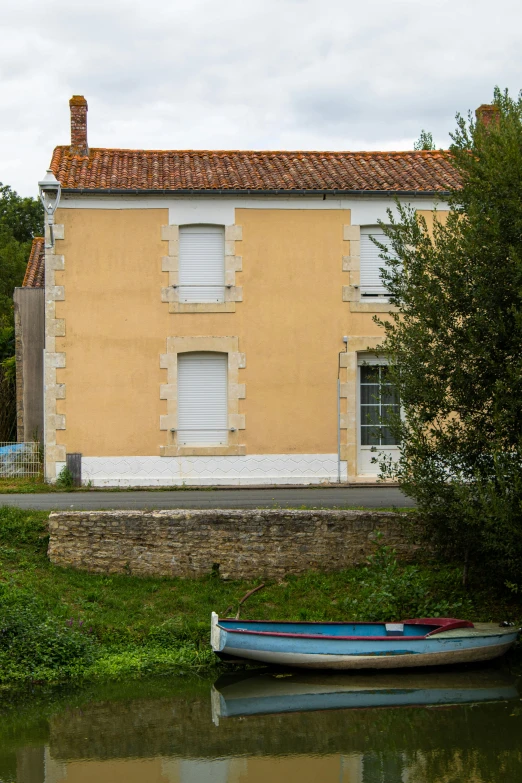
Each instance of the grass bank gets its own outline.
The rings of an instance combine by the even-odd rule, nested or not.
[[[1,507],[0,512],[0,688],[9,689],[34,684],[115,679],[179,671],[205,672],[219,665],[208,647],[210,610],[222,613],[231,605],[235,613],[238,599],[260,581],[225,581],[212,575],[196,580],[133,577],[128,575],[103,576],[55,567],[47,560],[47,513]],[[500,620],[522,621],[522,600],[518,597],[499,595],[480,580],[466,591],[462,587],[462,571],[459,566],[429,561],[402,565],[388,548],[380,547],[366,565],[329,575],[311,572],[276,583],[271,581],[245,605],[242,616],[252,619],[353,620],[402,619],[407,616],[461,616],[477,621]]]

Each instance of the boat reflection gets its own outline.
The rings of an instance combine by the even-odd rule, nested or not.
[[[221,676],[212,686],[211,697],[213,722],[218,725],[221,718],[270,714],[326,710],[428,706],[445,706],[499,701],[517,698],[518,694],[514,678],[496,670],[456,671],[387,674],[381,673],[359,675],[277,671],[265,669]]]

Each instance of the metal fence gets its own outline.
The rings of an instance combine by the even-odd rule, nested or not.
[[[41,444],[37,442],[0,442],[0,478],[25,477],[38,476],[42,470],[42,463]]]

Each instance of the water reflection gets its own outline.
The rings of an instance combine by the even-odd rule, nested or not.
[[[463,783],[516,782],[522,780],[522,704],[515,679],[492,668],[480,671],[386,675],[325,675],[296,673],[286,676],[273,672],[222,677],[217,682],[168,680],[109,686],[87,693],[64,696],[57,702],[5,711],[0,718],[0,782],[5,783],[254,783],[331,783]]]
[[[248,672],[241,674],[225,675],[217,680],[212,689],[212,710],[214,723],[218,724],[220,718],[261,714],[336,709],[345,709],[439,705],[452,705],[514,699],[518,696],[514,680],[495,671],[448,672],[436,673],[384,673],[357,675],[321,674],[296,672],[284,674],[265,670],[260,672]]]

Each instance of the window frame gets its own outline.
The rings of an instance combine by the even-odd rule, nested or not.
[[[166,339],[166,353],[160,355],[160,368],[167,371],[166,382],[160,384],[160,399],[166,401],[166,413],[159,416],[159,429],[166,432],[163,444],[159,448],[160,456],[169,457],[188,456],[241,456],[247,453],[244,439],[245,421],[245,414],[239,411],[239,400],[246,398],[245,384],[240,382],[240,371],[246,367],[246,355],[239,352],[239,340],[237,336],[222,337],[200,336],[191,336],[183,337],[173,336]],[[227,355],[227,424],[229,429],[227,445],[200,446],[179,444],[177,436],[178,418],[177,379],[179,354],[194,352],[223,353]]]
[[[191,351],[177,354],[177,399],[178,407],[177,412],[178,422],[178,426],[176,430],[177,440],[180,447],[193,447],[197,448],[218,447],[227,447],[228,445],[230,431],[234,429],[229,426],[228,419],[228,376],[229,372],[228,363],[228,353],[217,351]],[[180,428],[180,401],[182,398],[180,383],[181,376],[180,369],[187,357],[204,357],[202,356],[223,357],[219,360],[225,363],[225,386],[224,409],[224,418],[225,422],[223,427],[218,428],[214,426],[204,427],[186,427]],[[196,440],[191,442],[187,442],[188,435],[183,435],[184,432],[189,433],[195,433],[198,431],[202,431],[202,437],[200,441]],[[206,436],[213,431],[224,433],[222,437],[218,440],[212,441],[212,435],[205,443],[204,432]]]
[[[226,284],[225,243],[225,226],[214,224],[184,224],[179,226],[179,252],[177,292],[179,304],[221,304],[225,303],[226,290],[232,286]],[[194,236],[198,234],[220,234],[220,275],[223,281],[217,284],[212,283],[198,282],[197,278],[200,271],[191,271],[187,262],[183,260],[182,253],[183,237]],[[194,289],[194,288],[206,289],[217,289],[216,298],[204,298],[184,299],[189,293],[184,294],[182,289]],[[185,273],[189,277],[194,276],[194,281],[182,282],[182,277]],[[182,266],[187,263],[187,268]]]
[[[161,240],[167,245],[168,255],[162,257],[161,270],[168,275],[168,285],[161,285],[161,301],[168,304],[169,313],[176,314],[201,313],[232,313],[236,311],[236,303],[241,302],[243,297],[243,291],[241,286],[236,285],[236,273],[242,271],[242,256],[237,254],[240,252],[242,236],[242,226],[234,224],[230,225],[224,225],[220,223],[201,222],[197,223],[171,224],[161,226]],[[179,259],[180,227],[200,225],[211,226],[224,228],[224,247],[225,281],[224,302],[186,302],[180,301]],[[175,211],[172,207],[171,212]]]
[[[369,242],[376,252],[377,257],[381,264],[382,269],[385,265],[384,260],[380,258],[380,250],[372,241],[370,237],[379,234],[385,237],[384,233],[381,226],[377,224],[373,225],[366,224],[360,226],[361,246],[360,250],[359,271],[359,287],[360,301],[367,303],[375,302],[376,303],[385,303],[389,302],[390,294],[381,280],[382,285],[380,289],[374,293],[364,291],[364,288],[369,286],[365,286],[362,281],[363,273],[363,267],[362,256],[363,248],[362,249],[363,242],[362,237],[367,236]]]
[[[356,363],[357,367],[356,378],[356,431],[355,436],[356,440],[357,460],[357,475],[363,477],[378,476],[378,470],[372,470],[366,469],[373,458],[379,455],[391,454],[393,458],[398,456],[399,452],[400,444],[390,445],[362,445],[361,398],[361,370],[362,366],[375,365],[387,366],[389,364],[386,358],[378,354],[365,351],[357,351],[356,356]],[[402,408],[399,400],[399,410],[402,417]]]

